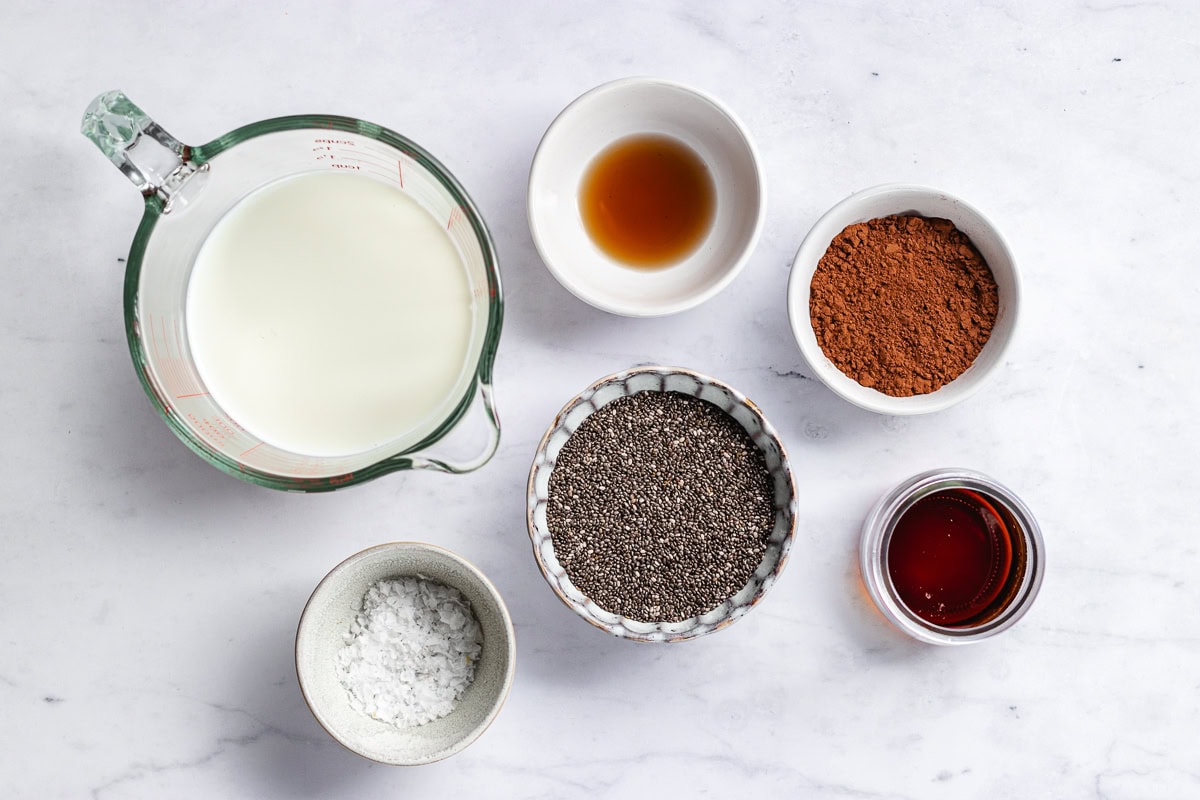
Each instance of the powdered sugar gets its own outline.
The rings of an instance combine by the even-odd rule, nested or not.
[[[382,580],[370,587],[364,597],[362,610],[357,614],[345,637],[346,643],[336,656],[340,681],[349,693],[351,706],[362,713],[400,727],[421,725],[449,714],[473,679],[482,644],[482,631],[466,599],[457,589],[419,576]]]

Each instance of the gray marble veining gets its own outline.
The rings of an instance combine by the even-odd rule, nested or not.
[[[1200,280],[1196,269],[1200,168],[1195,138],[1200,102],[1200,7],[1188,2],[802,3],[408,4],[208,3],[196,8],[133,0],[96,6],[10,3],[0,30],[0,95],[5,100],[0,315],[0,795],[9,798],[599,797],[1122,798],[1200,797],[1200,619],[1200,547],[1195,530]],[[120,87],[183,142],[199,143],[252,120],[310,111],[351,115],[392,127],[432,150],[468,188],[495,235],[507,297],[495,382],[504,435],[495,460],[473,475],[402,474],[327,496],[286,495],[239,483],[188,453],[152,411],[130,366],[121,315],[121,273],[142,200],[77,130],[92,96]],[[790,561],[762,606],[725,632],[681,645],[647,648],[607,637],[576,618],[540,579],[524,526],[524,486],[537,441],[562,403],[600,376],[644,362],[678,364],[722,379],[753,398],[780,432],[796,473],[800,512]],[[611,316],[576,301],[540,265],[524,218],[527,169],[542,132],[565,103],[604,80],[656,74],[700,87],[729,103],[756,137],[768,183],[767,224],[746,270],[717,298],[679,316],[641,321]],[[1024,316],[1006,362],[984,393],[941,414],[905,419],[879,417],[842,402],[812,378],[789,333],[783,297],[792,255],[817,216],[852,191],[893,180],[939,186],[981,207],[1008,237],[1025,280]],[[518,670],[506,708],[476,744],[447,762],[408,771],[375,766],[339,748],[311,718],[297,690],[291,651],[297,618],[316,582],[339,560],[367,546],[403,538],[449,546],[483,569],[505,597],[517,629]],[[1038,516],[1048,547],[1045,585],[1029,616],[1005,635],[968,648],[932,648],[905,639],[874,610],[857,574],[858,526],[877,496],[906,475],[951,464],[985,471],[1020,493]]]

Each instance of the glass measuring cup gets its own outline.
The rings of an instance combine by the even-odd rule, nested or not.
[[[82,130],[143,194],[146,206],[127,260],[124,288],[126,336],[138,377],[156,409],[179,438],[206,461],[229,474],[260,486],[297,491],[328,491],[403,469],[429,469],[458,474],[479,468],[495,454],[501,433],[492,390],[492,369],[502,322],[503,304],[495,250],[482,217],[460,184],[433,156],[408,139],[377,125],[351,118],[322,115],[291,116],[251,123],[200,146],[187,146],[168,133],[123,94],[115,90],[96,97],[84,114]],[[243,427],[214,400],[197,370],[189,345],[186,310],[188,284],[196,254],[215,225],[238,202],[261,187],[287,177],[321,171],[350,171],[399,188],[444,225],[467,271],[474,309],[467,359],[440,422],[427,424],[364,452],[335,457],[297,454],[265,441]],[[482,452],[462,462],[429,450],[457,427],[471,408],[478,408],[488,434]]]

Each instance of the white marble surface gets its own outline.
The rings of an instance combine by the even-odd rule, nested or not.
[[[7,4],[0,30],[0,95],[3,99],[0,338],[0,795],[6,798],[433,797],[1179,798],[1200,796],[1200,549],[1196,533],[1200,321],[1195,213],[1200,206],[1200,9],[1192,2],[782,3],[695,4],[115,2]],[[315,111],[353,115],[389,126],[427,146],[458,174],[486,215],[500,252],[508,305],[496,376],[505,436],[495,461],[471,476],[401,474],[329,496],[289,495],[241,484],[186,451],[152,410],[130,367],[120,312],[122,267],[142,199],[77,131],[81,111],[97,92],[120,87],[183,141],[199,143],[256,118]],[[537,573],[523,524],[523,487],[535,443],[559,406],[598,375],[646,361],[682,364],[728,381],[758,401],[791,450],[802,500],[793,558],[766,602],[737,625],[710,638],[675,646],[639,646],[607,638],[562,607]],[[592,85],[628,74],[662,75],[708,89],[737,110],[757,138],[769,180],[769,210],[763,238],[742,277],[700,309],[662,320],[629,320],[590,309],[556,284],[536,257],[524,218],[525,178],[536,143],[558,109]],[[791,257],[811,223],[849,191],[892,180],[926,183],[960,194],[994,216],[1022,265],[1028,304],[1008,362],[987,391],[953,410],[917,419],[882,418],[853,408],[810,379],[787,329],[783,297]],[[461,552],[493,578],[511,608],[519,640],[518,674],[505,710],[480,740],[450,762],[409,770],[375,766],[341,749],[313,721],[296,686],[290,648],[300,610],[321,575],[353,551],[394,538],[423,539]],[[942,464],[976,467],[1018,490],[1041,519],[1050,556],[1043,593],[1027,619],[1003,637],[963,649],[920,646],[888,627],[865,599],[855,562],[859,522],[879,493],[907,475]]]

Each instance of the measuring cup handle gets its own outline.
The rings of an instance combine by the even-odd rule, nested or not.
[[[83,116],[80,132],[95,144],[147,198],[158,196],[168,205],[175,193],[190,176],[207,168],[190,163],[192,148],[172,136],[120,91],[115,90],[101,94],[90,103]]]
[[[472,413],[476,407],[481,407],[484,414],[488,433],[488,439],[482,452],[469,461],[462,462],[422,455],[402,457],[412,469],[427,469],[456,474],[460,474],[474,471],[489,461],[498,449],[500,434],[500,423],[496,411],[492,385],[480,379],[477,386],[477,392],[466,413]]]

